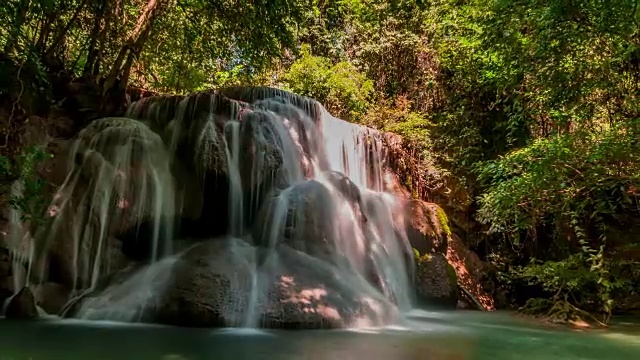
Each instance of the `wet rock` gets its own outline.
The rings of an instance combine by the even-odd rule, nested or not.
[[[109,226],[116,231],[125,231],[134,227],[145,220],[155,219],[158,206],[163,210],[161,216],[173,216],[173,186],[172,177],[169,167],[169,157],[161,138],[141,122],[125,118],[105,118],[94,121],[80,133],[74,147],[74,154],[76,165],[72,173],[80,175],[69,186],[74,188],[68,190],[78,199],[85,197],[89,199],[90,210],[98,214],[105,214],[110,217]]]
[[[164,134],[167,125],[175,118],[179,103],[185,98],[182,96],[174,95],[176,96],[150,96],[141,98],[127,110],[126,117],[148,121],[150,128],[155,132],[159,134]]]
[[[93,294],[72,309],[72,316],[90,319],[103,319],[127,321],[140,321],[187,327],[232,327],[246,325],[273,328],[319,329],[342,328],[360,325],[371,326],[386,324],[396,319],[395,307],[360,277],[353,273],[341,270],[329,263],[292,249],[284,245],[265,256],[266,260],[256,272],[257,253],[269,251],[251,246],[239,239],[218,239],[195,245],[168,266],[159,265],[115,281],[113,285]],[[149,282],[157,283],[150,288],[147,286]]]
[[[356,212],[361,213],[362,221],[366,221],[366,218],[362,212],[364,208],[362,195],[358,186],[345,175],[337,171],[327,171],[325,175],[330,184],[346,199]]]
[[[37,305],[41,308],[48,314],[58,315],[68,301],[71,292],[69,288],[64,285],[56,283],[49,282],[34,286],[34,296],[35,296]]]
[[[253,264],[254,249],[241,241],[229,240],[218,240],[196,245],[181,256],[172,269],[172,275],[160,300],[155,314],[150,315],[154,322],[171,325],[193,327],[221,327],[240,326],[243,320],[243,309],[246,309],[251,287],[251,268]]]
[[[325,169],[329,167],[328,163],[324,157],[316,156],[321,153],[324,145],[321,141],[321,137],[314,121],[310,116],[308,112],[294,105],[285,98],[269,98],[271,99],[261,100],[252,104],[255,108],[267,110],[275,113],[282,118],[277,121],[282,122],[287,131],[291,136],[295,148],[292,150],[297,151],[303,170],[304,178],[310,178],[317,174],[314,173],[314,160],[320,168]]]
[[[368,284],[354,274],[348,272],[340,271],[332,265],[284,246],[278,250],[277,265],[273,270],[267,299],[260,318],[262,327],[271,328],[304,329],[321,329],[344,328],[355,326],[377,326],[390,323],[397,315],[394,307]]]
[[[95,264],[100,263],[100,274],[107,272],[119,261],[112,261],[113,238],[117,235],[125,242],[132,258],[147,259],[155,251],[160,252],[164,247],[153,248],[157,243],[153,237],[155,228],[145,224],[159,222],[159,238],[167,238],[174,207],[172,181],[167,154],[162,140],[145,125],[135,120],[124,118],[105,118],[96,120],[80,132],[72,147],[73,166],[67,181],[56,193],[47,211],[47,227],[40,232],[43,236],[36,253],[38,262],[36,274],[51,273],[51,280],[72,287],[81,288],[89,286]]]
[[[448,224],[448,219],[444,212],[438,205],[414,199],[406,201],[403,207],[403,214],[402,218],[408,239],[412,247],[417,250],[421,254],[427,254],[436,253],[445,254],[447,250],[449,238],[451,234]]]
[[[459,298],[459,294],[456,274],[453,268],[447,261],[446,257],[441,254],[428,254],[421,256],[417,261],[416,272],[416,288],[419,301],[426,306],[432,306],[450,308],[455,309]]]
[[[28,287],[24,287],[15,295],[9,299],[6,307],[5,316],[8,319],[17,319],[21,320],[32,319],[36,319],[39,315],[34,294]]]
[[[273,198],[265,207],[254,232],[254,238],[259,245],[267,247],[283,244],[312,256],[324,259],[330,260],[336,252],[334,240],[335,236],[335,226],[332,222],[333,201],[330,191],[321,182],[310,180],[296,185],[280,193],[279,197]]]
[[[40,282],[50,281],[62,284],[70,288],[75,287],[79,289],[90,287],[95,265],[99,262],[97,270],[100,277],[104,277],[125,267],[129,261],[123,252],[123,245],[119,239],[109,236],[100,241],[99,237],[100,229],[99,221],[95,219],[82,223],[82,218],[70,211],[62,211],[51,225],[50,237],[46,239],[47,243],[43,252],[44,256],[37,256],[33,268],[33,275],[38,276],[44,275]],[[81,230],[86,234],[95,234],[92,236],[80,237]],[[76,257],[76,250],[80,255]]]
[[[323,111],[322,106],[319,102],[313,99],[292,93],[284,90],[262,86],[254,87],[238,86],[240,87],[231,87],[220,89],[219,93],[231,99],[248,103],[259,103],[265,100],[277,101],[284,103],[291,104],[298,108],[303,110],[315,123],[319,122],[321,115]]]
[[[263,193],[267,192],[271,186],[276,185],[282,188],[288,185],[278,183],[284,180],[279,172],[283,165],[283,146],[280,132],[274,116],[266,111],[258,110],[254,111],[249,111],[243,116],[239,131],[239,135],[241,143],[241,156],[242,162],[240,171],[242,179],[250,180],[243,183],[246,193],[253,192],[257,194],[259,189]]]

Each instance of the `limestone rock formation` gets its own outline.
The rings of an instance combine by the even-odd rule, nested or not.
[[[194,327],[226,327],[242,325],[243,317],[243,309],[246,309],[251,289],[251,278],[254,252],[254,248],[240,241],[229,239],[209,242],[196,245],[180,257],[172,269],[171,276],[164,293],[160,297],[155,313],[149,316],[156,322],[172,325]]]
[[[8,319],[25,320],[38,318],[39,314],[36,304],[36,300],[32,291],[27,287],[23,287],[20,291],[8,300],[5,311],[5,317]]]
[[[274,122],[271,116],[265,111],[258,110],[254,111],[247,111],[243,117],[240,125],[239,134],[239,139],[241,148],[242,166],[240,170],[242,179],[247,180],[243,182],[243,187],[250,192],[257,192],[259,188],[264,192],[275,182],[282,180],[278,175],[282,168],[284,156],[283,153],[283,146],[277,123]],[[283,188],[289,185],[280,183],[279,187]]]
[[[124,283],[97,291],[72,308],[70,315],[94,319],[112,318],[117,313],[123,321],[142,321],[189,327],[259,326],[273,328],[318,329],[341,328],[358,325],[381,325],[391,321],[398,315],[395,307],[371,287],[355,281],[356,274],[342,271],[333,265],[284,245],[268,255],[258,273],[255,267],[257,254],[262,250],[254,247],[239,239],[228,238],[207,241],[193,246],[163,270],[169,277],[156,278],[147,274],[160,273],[150,268],[133,276],[122,277]],[[161,287],[140,286],[139,280],[144,278],[145,283],[157,283]]]
[[[284,244],[310,255],[329,260],[336,250],[333,242],[335,226],[331,223],[332,219],[330,213],[333,209],[333,205],[329,190],[322,183],[313,180],[300,183],[272,198],[270,202],[266,203],[259,221],[256,225],[254,239],[261,245],[265,247],[272,247]]]
[[[394,196],[385,185],[385,150],[379,132],[330,117],[318,102],[279,90],[264,88],[231,88],[181,97],[157,96],[144,99],[131,106],[126,117],[96,120],[81,132],[72,150],[73,168],[47,212],[48,224],[40,230],[34,270],[43,276],[34,282],[35,303],[48,312],[83,318],[149,322],[194,327],[256,326],[282,328],[340,328],[363,325],[384,325],[394,320],[400,310],[408,310],[414,285],[424,303],[455,307],[458,297],[456,276],[445,257],[451,237],[446,217],[438,205]],[[417,264],[416,283],[411,283],[414,247],[422,254]],[[69,293],[92,289],[65,305]]]

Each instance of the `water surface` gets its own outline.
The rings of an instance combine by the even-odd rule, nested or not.
[[[227,329],[215,330],[174,328],[170,327],[70,320],[51,320],[31,322],[16,322],[0,319],[0,360],[83,359],[136,359],[191,360],[260,359],[279,360],[302,359],[364,359],[368,360],[389,359],[461,360],[482,359],[500,360],[607,359],[640,359],[640,326],[621,323],[606,331],[578,331],[540,326],[505,313],[414,311],[404,325],[377,329],[322,331],[263,331],[247,329]]]

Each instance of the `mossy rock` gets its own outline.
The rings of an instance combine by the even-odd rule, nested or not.
[[[8,319],[23,320],[29,320],[38,318],[39,314],[37,309],[35,296],[31,290],[27,287],[23,287],[17,294],[10,298],[6,307],[5,317]]]
[[[416,249],[422,254],[435,253],[446,254],[451,233],[449,225],[449,221],[444,211],[437,204],[416,200],[411,200],[406,203],[404,208],[405,230],[411,246]]]

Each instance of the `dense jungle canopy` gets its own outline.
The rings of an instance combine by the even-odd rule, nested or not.
[[[523,309],[558,317],[584,316],[607,322],[612,313],[640,307],[640,23],[637,0],[233,0],[5,0],[0,7],[0,90],[3,165],[7,174],[32,161],[35,155],[21,154],[19,129],[29,114],[46,117],[62,109],[82,119],[77,128],[98,117],[122,112],[127,99],[134,100],[138,92],[183,93],[234,85],[267,85],[279,87],[320,100],[337,117],[403,135],[407,154],[404,179],[415,195],[441,203],[451,216],[454,229],[494,268],[490,277],[505,306],[527,306]]]

